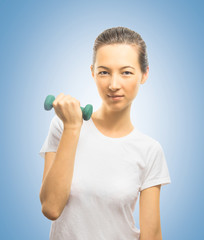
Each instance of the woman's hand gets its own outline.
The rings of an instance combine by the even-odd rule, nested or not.
[[[56,114],[62,120],[64,124],[64,128],[81,128],[83,121],[82,115],[82,111],[80,107],[80,102],[76,99],[75,98],[70,96],[71,95],[64,95],[64,93],[60,93],[53,102],[53,104],[52,104]]]

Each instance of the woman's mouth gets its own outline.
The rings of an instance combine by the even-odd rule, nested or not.
[[[116,101],[123,99],[124,96],[121,95],[111,96],[108,95],[108,96],[111,100]]]

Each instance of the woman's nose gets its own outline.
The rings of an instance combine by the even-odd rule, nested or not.
[[[110,80],[109,89],[113,90],[120,89],[120,80],[118,75],[112,75],[110,78]]]

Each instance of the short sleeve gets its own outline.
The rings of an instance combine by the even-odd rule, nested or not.
[[[169,173],[167,164],[164,152],[160,143],[156,141],[155,145],[151,149],[148,153],[147,158],[147,165],[146,165],[144,173],[143,182],[141,185],[140,190],[141,191],[147,188],[158,185],[163,185],[170,184],[171,182],[170,174]]]
[[[48,134],[40,150],[39,155],[44,158],[45,156],[45,152],[57,152],[58,147],[61,137],[63,130],[63,123],[61,119],[56,115],[52,118],[49,129]]]

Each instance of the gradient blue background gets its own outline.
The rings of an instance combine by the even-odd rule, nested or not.
[[[56,96],[62,92],[73,96],[79,100],[82,106],[88,103],[93,104],[95,111],[102,103],[91,75],[90,66],[92,62],[92,50],[95,38],[103,31],[108,28],[120,26],[125,26],[141,34],[147,45],[150,69],[150,74],[146,83],[140,87],[139,92],[132,105],[132,123],[141,131],[159,141],[164,149],[172,183],[162,187],[160,204],[162,233],[164,240],[181,240],[203,239],[204,234],[203,213],[204,196],[203,189],[203,110],[203,93],[204,81],[203,77],[204,35],[203,25],[204,21],[203,12],[204,8],[201,1],[122,1],[118,0],[110,1],[39,1],[0,1],[0,54],[1,132],[0,144],[1,158],[1,172],[0,176],[1,190],[1,214],[0,233],[1,239],[18,239],[25,240],[48,239],[51,221],[42,214],[39,193],[43,174],[44,160],[38,154],[48,132],[50,121],[54,115],[54,111],[48,112],[44,110],[43,105],[46,95],[51,94]],[[137,227],[139,227],[139,208],[137,203],[134,216]]]

